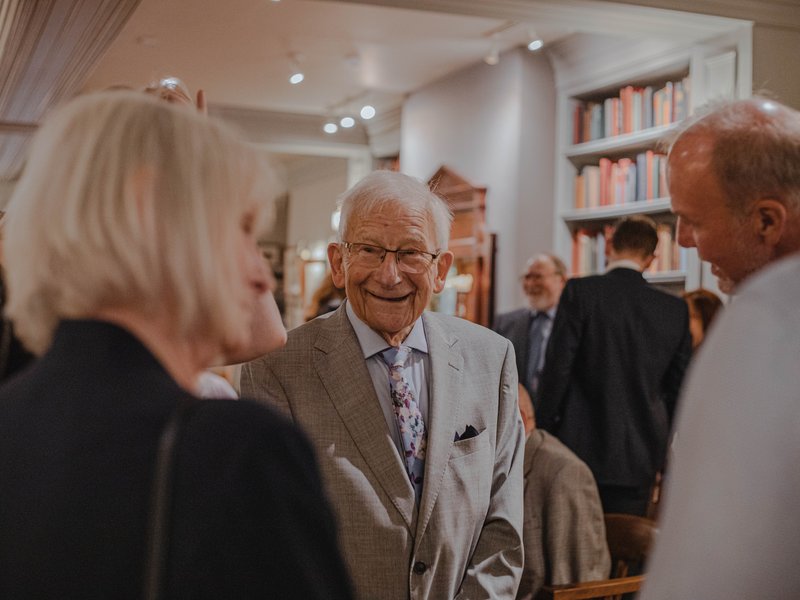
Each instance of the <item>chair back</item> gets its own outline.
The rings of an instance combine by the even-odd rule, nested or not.
[[[658,528],[656,522],[648,518],[625,514],[605,513],[606,536],[612,563],[611,578],[622,578],[631,575],[638,575],[643,572],[647,557],[653,545],[658,532]]]

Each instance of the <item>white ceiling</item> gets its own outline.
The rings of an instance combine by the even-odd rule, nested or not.
[[[97,89],[120,83],[138,87],[165,75],[181,76],[192,89],[205,88],[211,103],[274,111],[316,114],[348,112],[368,102],[386,110],[401,103],[404,95],[436,79],[482,59],[495,45],[500,52],[527,42],[528,26],[499,18],[478,17],[317,0],[144,0],[97,66],[86,85],[87,89]],[[306,81],[293,87],[287,80],[293,69],[292,54],[297,56]],[[563,28],[546,26],[540,31],[551,40],[564,34]]]
[[[378,110],[376,119],[330,139],[347,153],[352,145],[372,144],[399,126],[400,106],[407,95],[433,81],[482,60],[494,46],[500,52],[526,44],[534,31],[547,42],[544,50],[557,72],[567,71],[584,57],[627,38],[677,44],[706,38],[731,26],[725,19],[593,0],[279,0],[40,0],[2,0],[13,9],[0,14],[0,31],[14,32],[0,52],[0,100],[0,178],[14,177],[21,163],[24,142],[48,107],[74,94],[122,84],[137,88],[168,74],[182,78],[192,90],[205,89],[213,113],[238,120],[253,129],[276,131],[278,149],[297,132],[321,136],[322,118],[353,113],[364,103],[372,103]],[[288,81],[294,54],[307,78],[294,87]]]

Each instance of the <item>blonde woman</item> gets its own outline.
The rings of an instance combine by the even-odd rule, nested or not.
[[[9,297],[7,311],[24,343],[42,356],[32,368],[0,390],[0,598],[140,598],[157,449],[161,432],[179,405],[187,406],[176,440],[162,591],[167,598],[349,598],[349,585],[339,554],[330,510],[324,499],[312,450],[295,428],[263,406],[251,402],[201,401],[194,396],[197,375],[218,357],[250,344],[252,307],[270,294],[267,274],[255,242],[264,218],[262,167],[253,151],[218,123],[135,92],[112,91],[80,98],[53,114],[38,133],[8,212],[5,243]],[[268,335],[274,348],[282,345],[287,336],[275,308]]]

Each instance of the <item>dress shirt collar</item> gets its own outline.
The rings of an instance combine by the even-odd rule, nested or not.
[[[349,320],[355,332],[365,359],[375,355],[390,347],[386,340],[373,330],[356,315],[349,302],[346,302],[345,309]],[[410,333],[403,342],[404,345],[427,354],[428,348],[421,316],[416,321]]]
[[[614,261],[608,264],[606,268],[606,273],[614,269],[619,268],[625,268],[634,270],[638,272],[642,271],[641,265],[636,262],[632,260],[626,259],[622,259],[617,261]]]

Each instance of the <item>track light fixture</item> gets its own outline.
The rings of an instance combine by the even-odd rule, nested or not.
[[[304,55],[294,52],[289,54],[289,56],[292,66],[292,70],[289,79],[290,84],[296,85],[302,82],[305,77],[300,65]]]
[[[535,52],[541,49],[544,45],[544,43],[540,36],[532,29],[529,29],[528,32],[529,43],[527,45],[528,51]]]

